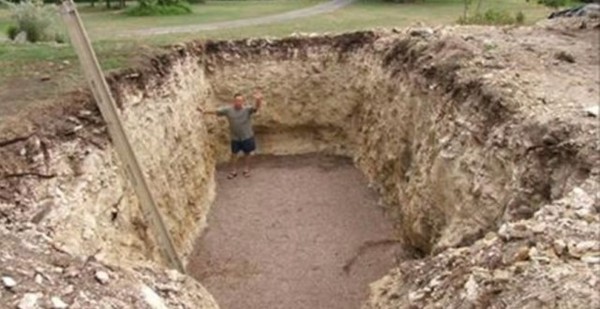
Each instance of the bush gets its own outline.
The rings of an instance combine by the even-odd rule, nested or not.
[[[166,0],[150,1],[147,0],[138,2],[140,3],[136,6],[127,10],[126,14],[130,16],[152,16],[175,15],[181,15],[188,14],[192,12],[192,10],[190,6],[187,2],[175,0]]]
[[[26,0],[16,4],[1,0],[0,1],[9,7],[11,18],[16,24],[9,27],[8,32],[9,38],[14,39],[20,32],[25,32],[27,36],[29,42],[56,41],[58,37],[62,38],[61,32],[59,31],[57,10],[55,5],[44,5],[41,0]]]
[[[458,19],[458,23],[465,25],[469,24],[473,25],[509,25],[519,23],[523,23],[525,19],[525,15],[520,11],[514,18],[510,13],[506,11],[497,10],[493,9],[489,9],[483,13],[479,13],[479,12],[471,16],[464,17],[464,15]]]
[[[525,16],[523,12],[519,11],[516,15],[516,23],[519,24],[524,24],[525,20]]]
[[[17,26],[13,25],[10,25],[7,29],[6,31],[7,35],[10,40],[15,40],[18,34],[19,34],[19,30]]]
[[[558,9],[558,8],[566,6],[568,3],[568,1],[566,0],[538,0],[538,3],[554,9]]]

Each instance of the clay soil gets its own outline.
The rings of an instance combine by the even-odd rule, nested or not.
[[[377,195],[369,188],[361,173],[347,160],[336,157],[305,155],[281,157],[263,156],[253,159],[254,170],[250,178],[239,177],[233,180],[226,179],[227,167],[222,167],[217,174],[218,189],[216,201],[209,216],[209,227],[198,242],[188,267],[189,273],[203,283],[223,309],[244,308],[358,308],[367,296],[368,284],[385,274],[403,254],[400,245],[394,241],[393,226],[385,217],[382,208],[377,207]]]

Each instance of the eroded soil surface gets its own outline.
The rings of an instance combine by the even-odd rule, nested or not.
[[[251,178],[240,177],[227,181],[225,167],[220,170],[217,177],[218,189],[217,199],[209,216],[209,226],[199,242],[188,266],[190,274],[200,280],[214,296],[222,309],[245,308],[358,308],[367,296],[368,284],[382,276],[402,255],[401,247],[394,239],[392,224],[384,216],[383,209],[377,206],[377,195],[369,189],[361,173],[346,159],[309,155],[311,156],[258,157],[253,160],[254,168]]]

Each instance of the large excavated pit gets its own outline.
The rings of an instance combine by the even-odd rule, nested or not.
[[[365,207],[383,206],[390,225],[381,239],[402,243],[406,252],[417,252],[419,256],[443,252],[449,248],[468,246],[506,222],[529,218],[542,206],[559,199],[590,177],[598,166],[595,135],[599,126],[590,118],[572,121],[573,109],[552,118],[540,106],[534,90],[522,91],[519,80],[509,69],[493,65],[503,62],[502,56],[488,57],[484,31],[479,29],[467,39],[459,33],[407,31],[399,33],[365,32],[328,36],[193,43],[173,47],[169,53],[149,59],[145,65],[110,75],[108,80],[121,112],[122,120],[181,258],[187,263],[203,253],[194,252],[195,243],[207,226],[207,217],[216,196],[216,165],[228,159],[227,129],[223,120],[200,115],[196,107],[212,108],[228,102],[234,92],[250,93],[260,86],[267,102],[254,120],[261,155],[296,155],[313,153],[348,158],[365,177],[361,186],[375,191],[378,201],[365,203]],[[109,139],[105,127],[89,93],[83,92],[70,95],[64,104],[50,109],[26,129],[3,129],[5,139],[1,140],[0,221],[9,229],[18,222],[29,221],[48,232],[56,245],[73,255],[90,256],[127,267],[151,262],[165,264]],[[210,264],[198,262],[200,282],[211,273]],[[236,179],[240,186],[258,179],[266,183],[269,175],[257,174],[248,179]],[[281,157],[279,169],[286,166],[286,157]],[[268,231],[256,232],[258,237],[267,237]],[[267,186],[278,187],[282,177]]]

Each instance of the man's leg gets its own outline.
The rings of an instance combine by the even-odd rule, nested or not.
[[[244,176],[249,176],[250,174],[250,153],[244,153],[244,154],[242,158],[243,168],[243,172]]]
[[[227,177],[229,178],[227,179],[231,179],[236,177],[238,172],[237,169],[237,164],[238,154],[241,149],[238,141],[231,141],[231,157],[230,162],[231,170]]]
[[[238,172],[237,169],[238,154],[236,153],[232,153],[230,161],[231,170],[228,176],[229,179],[236,177]]]
[[[250,175],[250,155],[255,151],[256,147],[255,141],[253,137],[244,141],[243,149],[244,153],[242,160],[243,160],[243,172],[244,176],[249,177]]]

